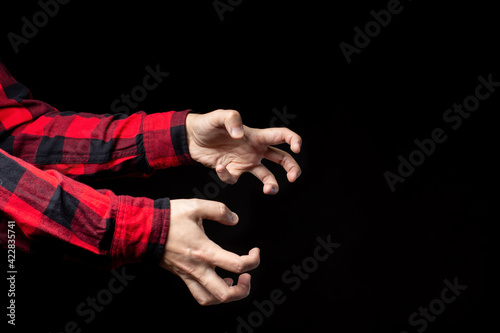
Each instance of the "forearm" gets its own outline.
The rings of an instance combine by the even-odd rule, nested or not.
[[[5,247],[7,243],[7,220],[14,220],[21,234],[16,237],[17,249],[30,253],[33,247],[37,249],[54,248],[61,252],[94,254],[96,259],[105,257],[112,267],[130,262],[158,260],[162,254],[169,228],[170,208],[168,199],[153,200],[146,198],[134,198],[127,196],[117,196],[108,190],[96,190],[65,176],[54,170],[42,171],[31,165],[0,150],[0,212],[2,216],[0,226],[0,243]]]
[[[40,143],[35,152],[29,151],[29,145],[19,144],[19,149],[14,151],[14,155],[35,165],[43,170],[55,169],[71,178],[77,179],[83,176],[97,178],[104,178],[124,176],[149,176],[154,170],[192,163],[187,148],[184,126],[183,122],[188,111],[177,112],[173,111],[148,115],[142,111],[120,119],[110,115],[105,116],[82,113],[67,116],[74,119],[61,120],[56,118],[51,120],[44,127],[46,133],[41,136]],[[62,135],[57,134],[61,122],[71,122],[70,128]],[[85,122],[96,122],[97,126],[86,126]],[[78,133],[69,133],[73,128],[78,129]],[[24,133],[17,137],[23,142]],[[86,133],[81,130],[90,127]]]
[[[148,115],[141,111],[128,116],[123,114],[103,114],[67,112],[60,112],[50,105],[33,99],[28,89],[14,79],[0,60],[0,147],[9,153],[43,169],[54,169],[72,178],[77,178],[82,175],[93,176],[150,175],[156,168],[165,168],[191,162],[186,142],[185,125],[186,114],[190,111],[176,112],[172,111]]]

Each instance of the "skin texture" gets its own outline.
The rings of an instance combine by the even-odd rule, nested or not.
[[[217,110],[206,114],[189,114],[186,121],[186,126],[188,145],[191,156],[194,160],[208,167],[216,170],[219,177],[222,181],[231,184],[236,183],[241,174],[245,172],[250,172],[262,181],[264,185],[263,190],[265,194],[276,194],[279,189],[278,184],[274,176],[261,162],[264,158],[284,166],[289,181],[293,182],[300,176],[301,170],[298,164],[289,153],[271,146],[286,143],[290,145],[291,151],[299,154],[302,142],[301,136],[286,128],[255,129],[243,125],[240,114],[234,110]]]
[[[254,248],[246,255],[241,256],[225,250],[209,239],[205,234],[202,223],[202,219],[209,219],[229,226],[234,225],[238,222],[238,216],[227,208],[223,203],[198,199],[191,199],[185,200],[171,200],[171,224],[163,258],[160,265],[177,275],[185,282],[195,299],[202,305],[209,305],[238,300],[248,296],[250,289],[250,274],[244,273],[257,267],[260,261],[260,252],[259,248]],[[232,272],[241,274],[235,286],[231,278],[220,278],[215,271],[216,266]]]
[[[252,248],[246,255],[240,255],[224,250],[206,236],[203,226],[203,220],[208,219],[230,226],[238,224],[238,216],[221,202],[197,199],[171,200],[171,211],[169,232],[162,260],[159,265],[180,277],[186,284],[196,301],[203,306],[239,300],[249,295],[251,275],[246,272],[256,268],[260,261],[260,249]],[[299,135],[286,128],[255,129],[243,125],[240,114],[234,110],[216,110],[206,114],[188,114],[186,121],[186,132],[189,150],[192,158],[203,165],[216,170],[220,180],[233,185],[244,172],[250,172],[262,181],[264,194],[276,194],[279,188],[276,178],[261,162],[264,158],[281,165],[286,170],[288,181],[293,182],[300,176],[301,170],[298,164],[289,153],[271,146],[287,142],[294,153],[299,153],[302,141]],[[228,271],[240,274],[236,286],[231,278],[221,278],[215,271],[216,266]]]

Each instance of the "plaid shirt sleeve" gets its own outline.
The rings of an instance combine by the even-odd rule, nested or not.
[[[13,78],[0,60],[0,245],[7,247],[8,219],[16,222],[16,248],[23,252],[67,256],[113,267],[130,262],[157,260],[161,257],[168,233],[170,213],[170,203],[168,198],[156,200],[126,196],[117,196],[108,190],[95,190],[73,179],[81,176],[126,175],[148,175],[155,169],[165,168],[193,162],[188,151],[185,133],[185,122],[188,111],[159,113],[148,115],[143,112],[138,112],[129,116],[118,114],[99,115],[88,113],[60,112],[50,105],[33,99],[28,89]]]
[[[96,190],[64,175],[55,170],[43,171],[28,163],[11,155],[0,149],[0,217],[0,243],[7,248],[8,220],[15,220],[16,248],[22,252],[56,255],[61,254],[81,260],[87,261],[91,258],[100,265],[115,267],[131,262],[160,260],[168,232],[170,213],[168,198],[154,200],[147,198],[135,198],[128,196],[118,196],[107,190]]]
[[[176,112],[172,111],[150,114],[141,111],[128,116],[124,114],[106,114],[78,113],[70,111],[62,112],[47,104],[33,99],[29,90],[14,79],[0,59],[0,148],[10,154],[36,166],[43,170],[54,169],[72,178],[83,176],[103,177],[128,175],[147,176],[155,170],[186,164],[194,163],[190,156],[186,140],[185,123],[189,110]]]

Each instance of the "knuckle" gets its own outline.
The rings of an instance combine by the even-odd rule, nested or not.
[[[293,158],[288,152],[283,152],[285,153],[281,156],[280,160],[280,164],[283,165],[288,162],[294,159]]]
[[[230,301],[230,295],[226,292],[222,292],[220,293],[216,296],[219,301],[223,303],[226,303]]]
[[[218,203],[218,208],[220,215],[221,216],[225,216],[227,214],[227,210],[228,210],[226,205],[224,203],[218,202],[217,205]]]
[[[201,207],[202,203],[202,199],[197,198],[193,198],[192,201],[192,207],[190,207],[194,210],[198,210]]]
[[[204,298],[200,299],[197,299],[197,302],[202,306],[207,306],[212,304],[211,300]]]
[[[263,176],[262,181],[263,183],[270,184],[276,184],[276,181],[273,175],[269,174],[267,174]]]
[[[195,250],[191,251],[191,255],[193,259],[197,262],[202,262],[207,261],[207,260],[210,256],[208,252],[204,249],[198,249],[200,250]]]
[[[243,273],[245,270],[245,266],[246,266],[241,260],[237,260],[233,265],[235,273]]]
[[[196,273],[196,266],[190,264],[187,264],[177,267],[178,271],[179,271],[186,275],[190,276],[194,276]]]
[[[197,213],[198,210],[199,212],[199,208],[201,205],[201,199],[195,198],[187,200],[186,199],[186,204],[184,207],[185,211],[187,215],[192,215]]]

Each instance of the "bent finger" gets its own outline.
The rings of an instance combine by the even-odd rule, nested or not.
[[[215,243],[209,251],[207,257],[212,264],[225,270],[235,273],[243,273],[254,269],[258,267],[260,262],[260,248],[255,248],[251,249],[247,255],[239,255],[229,251],[225,250]]]
[[[299,135],[287,128],[269,128],[267,129],[263,129],[261,133],[267,145],[278,145],[286,142],[294,153],[299,153],[301,148],[302,143],[302,139]]]
[[[280,165],[284,168],[287,173],[287,177],[290,182],[294,182],[301,174],[301,169],[299,165],[292,156],[288,153],[282,150],[275,147],[268,147],[264,154],[264,158],[269,160]]]
[[[250,291],[250,284],[251,278],[250,274],[246,273],[240,275],[238,279],[238,283],[229,287],[225,280],[218,276],[214,270],[207,270],[205,274],[201,277],[199,281],[204,288],[211,294],[220,302],[225,303],[242,299],[248,296]]]
[[[275,194],[279,191],[279,187],[278,183],[276,179],[270,170],[265,167],[264,165],[260,164],[249,171],[256,177],[261,180],[264,185],[263,188],[263,192],[266,194],[274,195]]]
[[[234,282],[232,278],[224,278],[223,280],[225,281],[229,288],[230,287],[232,286]]]
[[[182,278],[193,296],[198,303],[203,306],[211,305],[220,303],[219,300],[197,281],[189,278]]]
[[[225,165],[219,164],[218,166],[217,164],[216,170],[218,177],[224,182],[231,185],[236,183],[238,179],[238,177],[230,173],[226,167]]]
[[[213,111],[215,122],[218,127],[225,127],[230,136],[235,139],[239,139],[243,137],[244,132],[243,127],[241,116],[238,111],[234,110],[221,109]]]
[[[196,199],[196,205],[195,212],[198,217],[202,219],[207,219],[219,222],[226,225],[233,225],[237,223],[239,218],[237,214],[233,212],[224,204],[220,202],[208,200]]]

